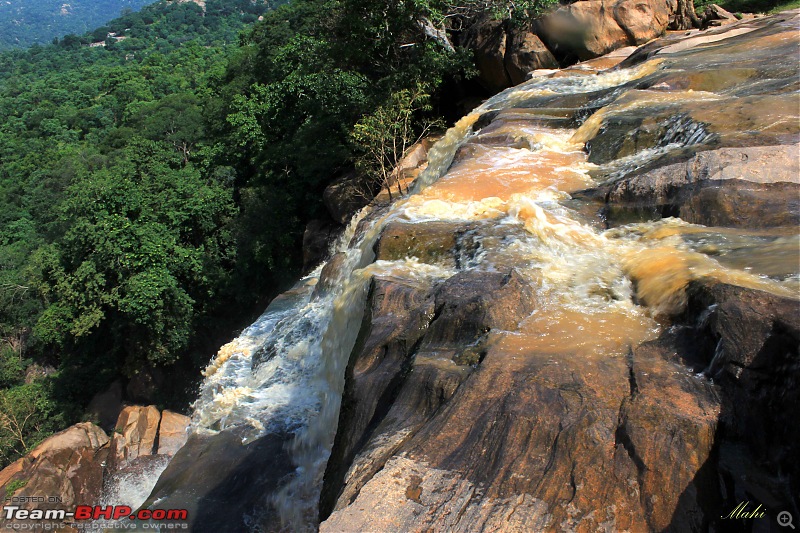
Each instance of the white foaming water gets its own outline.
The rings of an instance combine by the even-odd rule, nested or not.
[[[358,223],[370,210],[365,208],[350,224],[334,251],[344,257],[330,280],[326,280],[327,290],[315,291],[322,272],[321,266],[299,282],[294,288],[275,300],[261,317],[232,342],[222,347],[216,357],[208,365],[192,419],[192,431],[211,433],[235,427],[244,435],[244,441],[249,442],[271,431],[293,432],[295,436],[290,446],[296,469],[295,477],[272,499],[285,525],[295,532],[316,529],[317,508],[324,470],[335,436],[346,365],[360,326],[371,272],[374,266],[367,269],[374,257],[372,249],[376,239],[387,220],[397,215],[398,209],[394,208],[370,225],[363,234],[354,237]],[[429,175],[446,170],[459,143],[466,137],[471,120],[452,130],[431,151],[428,168],[424,174]]]
[[[109,479],[105,480],[103,494],[98,505],[109,506],[107,505],[128,506],[135,510],[142,505],[151,492],[160,475],[167,467],[170,457],[165,455],[156,455],[152,456],[145,456],[136,461],[136,463],[112,475]]]

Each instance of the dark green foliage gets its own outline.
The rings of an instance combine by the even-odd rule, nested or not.
[[[407,145],[436,121],[443,83],[459,78],[470,66],[467,52],[453,50],[444,33],[430,33],[441,7],[413,0],[297,0],[282,6],[248,0],[207,0],[205,13],[195,3],[159,3],[124,15],[92,33],[66,36],[53,44],[0,53],[0,375],[0,402],[15,406],[0,425],[0,467],[52,432],[76,420],[93,394],[111,383],[155,366],[175,378],[168,387],[182,389],[217,344],[300,272],[302,231],[309,219],[325,216],[321,200],[323,189],[337,173],[356,167],[371,174],[374,166],[355,163],[371,151],[391,164],[403,151],[386,151],[386,140],[399,133]],[[239,36],[241,28],[263,14],[264,18]],[[109,34],[104,47],[89,47]],[[15,417],[31,422],[22,428]]]
[[[269,9],[266,3],[250,3],[231,12],[230,2],[208,2],[206,16],[196,4],[157,5],[124,15],[93,34],[62,39],[56,44],[0,54],[0,344],[0,400],[6,417],[0,420],[0,467],[56,430],[77,419],[90,396],[118,377],[130,376],[142,368],[169,365],[185,355],[200,331],[231,300],[236,254],[234,234],[238,209],[234,202],[234,170],[214,165],[214,148],[203,113],[217,79],[222,76],[246,14],[257,15]],[[128,38],[105,48],[85,45],[111,32],[121,33],[128,27]],[[35,368],[51,368],[43,374],[31,371]]]

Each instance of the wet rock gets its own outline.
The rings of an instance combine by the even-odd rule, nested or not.
[[[688,222],[708,225],[758,228],[780,226],[794,226],[800,222],[800,161],[797,156],[799,145],[781,145],[741,148],[727,148],[697,152],[685,160],[634,173],[611,185],[606,196],[608,218],[614,222],[639,217],[678,216]]]
[[[709,366],[704,370],[712,377],[719,377],[722,371],[730,380],[738,380],[746,376],[753,377],[754,361],[773,343],[777,343],[773,355],[781,355],[782,349],[796,350],[800,343],[793,345],[800,337],[800,301],[774,295],[761,291],[720,283],[695,283],[689,290],[690,301],[688,315],[699,315],[708,310],[702,325],[708,338],[717,341],[712,351],[706,354]],[[781,365],[775,363],[762,369],[775,368]]]
[[[188,416],[182,415],[165,409],[161,414],[161,418],[158,430],[158,441],[157,454],[172,456],[184,445],[188,437],[188,428],[191,420]]]
[[[470,271],[461,272],[450,278],[437,290],[435,297],[435,308],[436,318],[431,325],[420,346],[420,352],[455,360],[465,348],[470,346],[492,330],[514,330],[521,320],[530,315],[534,308],[535,301],[532,290],[526,281],[514,271],[507,273]]]
[[[338,252],[331,257],[326,263],[322,269],[317,283],[314,290],[313,296],[320,296],[329,293],[331,289],[335,288],[342,280],[343,269],[347,260],[347,255],[343,252]]]
[[[7,491],[18,497],[42,498],[42,502],[20,504],[21,508],[34,509],[72,509],[75,505],[98,501],[103,485],[104,463],[108,454],[108,437],[102,429],[87,421],[73,426],[47,439],[27,455],[0,472],[0,489],[5,496]],[[49,498],[61,498],[59,503],[50,503]],[[5,520],[0,517],[0,525],[6,526]],[[17,490],[8,490],[16,485]],[[38,524],[42,521],[31,521]]]
[[[331,244],[341,231],[341,227],[331,221],[323,220],[311,220],[306,226],[303,236],[303,271],[308,271],[315,267],[328,258],[329,251]]]
[[[746,96],[719,101],[708,100],[703,97],[690,94],[684,99],[666,97],[647,91],[629,91],[609,106],[592,117],[582,126],[577,135],[586,142],[590,162],[606,166],[625,157],[638,156],[644,162],[660,153],[681,149],[706,150],[713,148],[739,148],[795,144],[800,140],[795,125],[799,115],[791,95],[773,94]],[[770,113],[758,112],[759,108],[771,109]]]
[[[504,59],[504,66],[512,85],[518,85],[526,80],[530,72],[539,69],[551,69],[558,68],[559,64],[548,48],[544,44],[538,36],[530,32],[515,30],[509,33],[509,44]]]
[[[376,260],[399,260],[409,257],[415,257],[424,263],[441,263],[447,266],[455,267],[457,241],[459,232],[465,231],[470,225],[444,222],[438,222],[418,224],[399,222],[391,222],[383,231],[375,246]]]
[[[295,468],[285,448],[292,435],[273,433],[247,444],[242,444],[242,437],[233,431],[224,431],[214,435],[192,435],[171,461],[160,477],[150,496],[141,508],[158,509],[188,509],[188,526],[193,532],[250,531],[257,525],[264,531],[280,531],[280,516],[271,499]]]
[[[690,514],[697,504],[678,501],[711,452],[719,408],[712,387],[663,357],[661,349],[638,350],[629,358],[592,358],[564,355],[555,360],[549,355],[504,353],[490,349],[482,363],[423,427],[401,445],[376,475],[362,487],[349,505],[345,501],[321,526],[321,531],[370,530],[374,531],[487,530],[519,531],[565,529],[660,530],[669,526],[676,507]],[[653,438],[653,433],[661,433],[663,442]],[[673,465],[669,470],[660,467],[665,463]]]
[[[420,389],[411,413],[428,412],[427,418],[415,417],[413,425],[399,425],[392,413],[402,411],[396,402],[355,459],[334,512],[321,525],[320,531],[402,531],[499,529],[506,531],[577,529],[704,531],[716,526],[722,509],[735,507],[734,499],[752,494],[781,508],[792,508],[785,495],[797,493],[777,476],[763,480],[753,459],[778,451],[787,463],[797,443],[796,426],[784,419],[792,413],[788,403],[797,400],[793,384],[798,375],[797,347],[800,343],[799,302],[759,292],[720,284],[695,284],[690,290],[690,303],[683,319],[689,327],[668,330],[659,340],[639,346],[626,357],[587,358],[583,356],[509,353],[490,348],[482,363],[431,411],[423,407],[439,393],[434,389]],[[718,337],[734,350],[727,365],[737,390],[697,377],[690,365],[710,363]],[[437,291],[442,297],[462,293],[463,281],[454,280],[451,288]],[[724,492],[719,480],[732,478],[729,493]],[[404,387],[416,383],[413,371]],[[756,423],[756,413],[768,414]],[[739,437],[755,441],[741,445]]]
[[[340,224],[347,224],[352,216],[371,201],[378,189],[378,185],[352,171],[339,177],[326,187],[323,196],[323,201],[331,217]]]
[[[755,290],[714,282],[694,282],[688,289],[689,302],[676,335],[683,339],[678,354],[706,379],[711,378],[721,390],[722,407],[719,430],[715,436],[720,453],[708,461],[704,468],[720,483],[711,494],[716,497],[703,505],[706,515],[715,518],[716,509],[734,509],[742,497],[752,495],[768,509],[768,518],[773,521],[778,510],[788,509],[796,513],[800,504],[798,497],[800,467],[796,461],[800,431],[794,420],[794,407],[800,399],[800,353],[800,301]]]
[[[128,406],[123,409],[118,419],[111,444],[113,462],[116,469],[124,468],[126,464],[138,457],[156,454],[156,444],[161,414],[155,406]]]
[[[337,434],[325,479],[320,507],[322,516],[326,516],[332,511],[340,492],[346,474],[364,440],[384,418],[413,366],[412,356],[433,315],[434,301],[427,287],[417,287],[384,279],[376,278],[372,283],[367,314],[346,372],[346,386],[344,390]]]
[[[425,424],[453,395],[483,357],[483,352],[467,363],[459,358],[467,347],[473,346],[492,329],[513,328],[532,311],[534,301],[530,287],[514,272],[504,274],[468,271],[456,275],[430,291],[383,280],[375,280],[371,300],[371,315],[365,318],[364,341],[356,347],[339,426],[347,431],[339,431],[328,468],[321,509],[323,518],[333,508],[342,509],[355,500],[364,485],[384,466],[385,462]]]

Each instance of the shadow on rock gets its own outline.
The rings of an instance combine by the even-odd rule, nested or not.
[[[788,510],[795,518],[799,516],[800,468],[797,459],[800,455],[800,431],[796,419],[796,407],[800,401],[798,382],[800,378],[800,305],[797,301],[747,289],[721,284],[697,284],[689,287],[689,303],[679,335],[684,338],[684,349],[678,353],[708,379],[712,379],[720,390],[721,410],[714,440],[714,450],[697,474],[689,489],[682,493],[671,523],[665,531],[685,531],[685,509],[688,501],[698,501],[703,514],[702,530],[749,532],[780,530],[776,522],[777,513]]]

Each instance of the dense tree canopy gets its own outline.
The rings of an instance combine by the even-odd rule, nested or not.
[[[0,404],[11,406],[0,421],[0,463],[12,458],[77,417],[92,394],[117,377],[131,376],[141,369],[172,364],[181,358],[227,303],[236,301],[231,282],[236,266],[236,223],[239,210],[234,199],[233,169],[215,164],[215,141],[209,137],[209,119],[204,112],[222,78],[241,29],[272,7],[265,3],[208,0],[205,14],[197,4],[157,4],[114,20],[98,32],[64,38],[55,44],[0,54],[0,344]],[[105,47],[88,47],[88,43],[111,32],[128,38],[105,42]]]

